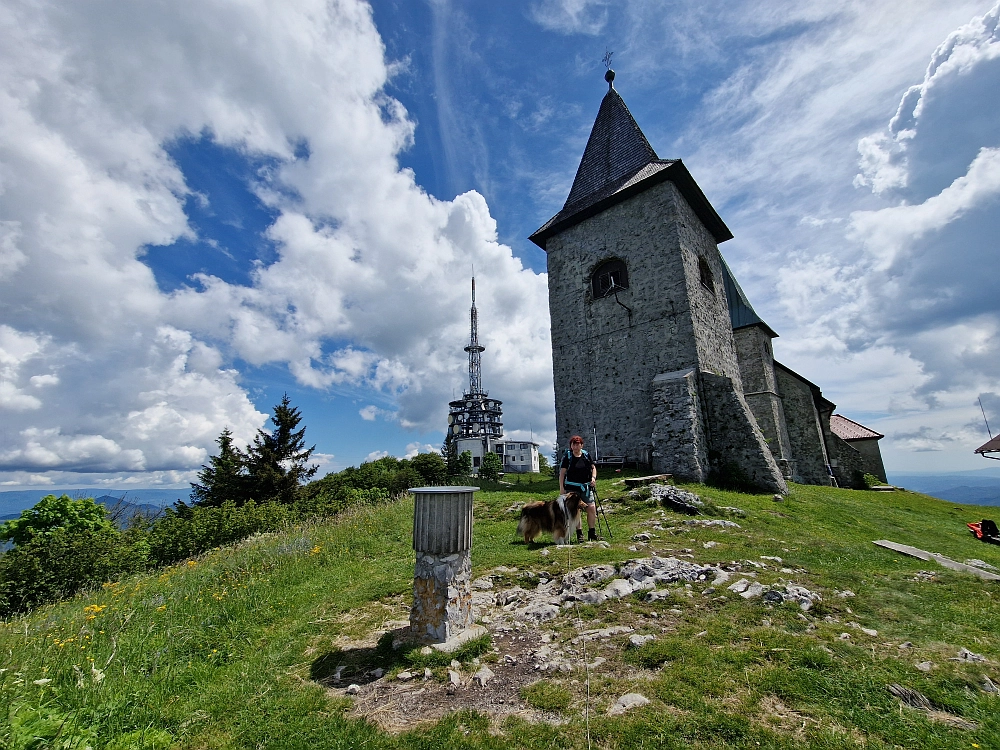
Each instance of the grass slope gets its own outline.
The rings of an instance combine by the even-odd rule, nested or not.
[[[674,555],[686,547],[699,563],[782,557],[757,574],[763,584],[783,578],[823,592],[825,598],[803,619],[792,605],[772,607],[722,591],[707,595],[679,586],[671,599],[650,605],[637,597],[580,609],[589,627],[624,623],[658,638],[637,649],[617,641],[604,644],[607,667],[591,675],[591,740],[596,748],[789,748],[1000,747],[1000,698],[982,691],[983,674],[1000,683],[1000,612],[997,585],[897,555],[870,544],[883,537],[964,560],[975,556],[1000,568],[1000,549],[976,542],[963,524],[989,515],[989,509],[954,505],[912,493],[870,493],[795,485],[787,501],[690,486],[711,504],[744,508],[740,531],[681,527],[683,517],[666,514],[677,535],[662,532],[650,548]],[[521,696],[566,721],[530,725],[515,716],[498,721],[465,710],[394,736],[352,715],[352,701],[318,681],[339,658],[337,643],[383,631],[388,621],[406,619],[414,565],[410,541],[412,502],[404,502],[253,539],[144,577],[134,578],[0,624],[0,734],[8,747],[179,748],[317,748],[586,747],[583,671],[542,681]],[[526,582],[528,572],[565,573],[566,550],[511,542],[516,518],[511,504],[553,494],[553,481],[477,494],[473,563],[478,576],[500,565],[517,568],[509,583]],[[649,555],[627,549],[657,510],[642,503],[612,503],[621,486],[600,482],[616,536],[611,547],[572,547],[572,567]],[[925,694],[940,715],[904,708],[885,687],[895,682]],[[652,704],[612,719],[602,709],[630,690],[644,693]],[[407,657],[376,647],[370,656],[396,672]],[[987,664],[948,661],[963,647],[988,657]],[[563,618],[545,626],[556,638],[572,636],[573,621]],[[854,621],[879,633],[871,638],[847,623]],[[936,664],[927,674],[914,666],[926,660]],[[846,588],[857,594],[847,600],[832,594]],[[953,726],[958,717],[976,729]],[[777,564],[802,572],[781,574]]]

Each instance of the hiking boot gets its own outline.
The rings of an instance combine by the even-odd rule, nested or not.
[[[598,536],[597,536],[595,528],[590,528],[588,531],[588,541],[598,541]]]
[[[582,544],[584,540],[583,533],[582,529],[577,528],[577,542]]]

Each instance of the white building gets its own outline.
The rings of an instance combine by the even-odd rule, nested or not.
[[[504,473],[539,473],[539,457],[538,450],[539,444],[528,441],[517,441],[510,440],[496,443],[495,451],[502,457]]]
[[[457,456],[467,451],[471,453],[473,472],[477,475],[485,452],[497,453],[503,459],[502,447],[505,444],[492,435],[483,437],[457,437],[455,441]],[[503,470],[507,471],[506,465]]]

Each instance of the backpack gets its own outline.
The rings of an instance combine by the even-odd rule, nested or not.
[[[564,452],[563,458],[560,462],[560,467],[563,461],[567,461],[572,462],[573,458],[571,449],[566,449]],[[594,461],[590,458],[589,453],[585,450],[581,450],[581,456],[586,458],[590,464],[594,465]]]

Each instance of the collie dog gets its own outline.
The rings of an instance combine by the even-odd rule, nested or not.
[[[581,527],[581,513],[583,502],[580,494],[571,491],[551,501],[529,503],[522,508],[517,531],[518,536],[523,536],[526,543],[532,542],[543,532],[551,533],[556,544],[570,544],[572,532]]]

